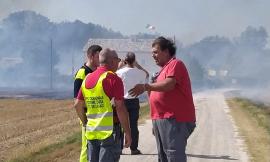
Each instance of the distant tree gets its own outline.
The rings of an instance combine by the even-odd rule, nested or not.
[[[97,25],[90,23],[86,24],[78,20],[71,22],[65,22],[57,24],[50,21],[48,18],[36,13],[32,11],[19,11],[11,14],[0,23],[0,57],[20,57],[23,61],[18,65],[3,69],[0,70],[0,76],[4,75],[10,71],[18,72],[7,75],[5,79],[17,81],[13,79],[18,73],[23,74],[22,76],[25,82],[37,81],[39,79],[45,83],[49,81],[45,79],[49,77],[50,73],[51,41],[52,39],[53,55],[53,61],[54,75],[59,75],[58,71],[54,68],[58,65],[60,58],[71,58],[72,54],[80,54],[81,57],[83,47],[89,38],[123,38],[124,36],[119,32],[114,32],[113,30]]]
[[[234,39],[235,46],[236,48],[233,54],[231,59],[232,61],[232,68],[233,70],[231,75],[235,77],[236,76],[243,78],[256,78],[258,81],[265,77],[265,70],[269,69],[270,65],[268,59],[267,51],[266,47],[268,35],[267,31],[262,27],[257,28],[249,26],[246,30],[242,32],[240,36]]]
[[[6,18],[3,21],[3,23],[4,29],[16,38],[23,38],[34,37],[32,38],[38,37],[42,37],[46,36],[51,35],[54,28],[54,26],[49,20],[49,19],[32,11],[23,11],[19,12],[16,12],[11,14]]]
[[[185,49],[180,46],[179,47],[177,51],[177,57],[179,57],[185,64],[188,70],[192,84],[194,88],[202,87],[203,86],[204,78],[204,71],[205,71],[203,67],[196,58],[191,55],[190,53],[186,53]]]
[[[228,59],[234,48],[234,47],[231,41],[225,37],[211,36],[212,37],[207,37],[198,42],[193,44],[189,46],[184,49],[186,53],[188,53],[193,57],[197,59],[200,64],[204,67],[209,67],[218,68],[221,66],[225,66],[229,62]]]
[[[236,42],[239,46],[243,46],[247,48],[252,48],[257,50],[261,50],[261,49],[265,48],[266,44],[267,44],[267,40],[268,36],[266,29],[264,27],[260,27],[257,29],[253,27],[249,26],[248,26],[245,31],[242,32],[239,38],[236,38]]]
[[[197,59],[193,58],[191,58],[188,63],[188,69],[190,73],[191,81],[195,84],[199,85],[200,84],[202,85],[204,78],[204,70],[202,66],[200,64]]]
[[[227,81],[229,82],[233,79],[237,78],[242,81],[239,84],[246,82],[253,83],[254,85],[259,84],[269,84],[270,80],[269,75],[266,75],[270,68],[270,53],[266,46],[268,37],[268,32],[262,27],[256,28],[248,26],[240,35],[241,36],[234,38],[232,42],[228,38],[216,36],[211,36],[204,38],[200,41],[183,48],[181,53],[185,53],[188,55],[180,55],[187,63],[189,67],[191,75],[192,80],[198,80],[197,75],[200,79],[202,77],[201,73],[203,73],[206,77],[208,69],[215,70],[217,71],[217,76],[212,78],[212,84],[218,84],[223,83]],[[218,77],[220,71],[227,71],[227,77]],[[201,70],[193,70],[195,69],[203,69]],[[204,80],[207,78],[203,78]]]

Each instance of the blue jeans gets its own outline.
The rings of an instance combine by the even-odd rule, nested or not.
[[[155,136],[157,145],[158,155],[159,162],[186,162],[187,160],[185,151],[188,137],[190,136],[193,131],[195,127],[195,122],[178,122],[173,118],[169,118],[171,119],[163,119],[153,120],[153,132]]]
[[[118,162],[120,158],[121,150],[121,143],[120,136],[121,128],[119,124],[118,125],[114,125],[114,129],[112,135],[109,137],[103,140],[88,140],[88,146],[87,144],[88,149],[87,153],[88,157],[88,162]]]

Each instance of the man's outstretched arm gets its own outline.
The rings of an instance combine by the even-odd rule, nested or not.
[[[115,103],[117,115],[121,124],[122,128],[123,127],[125,134],[125,143],[124,147],[130,147],[131,143],[131,130],[129,124],[130,126],[129,122],[128,113],[123,101],[124,100],[116,100],[114,101]]]
[[[146,84],[138,84],[134,86],[135,87],[130,90],[129,89],[129,94],[132,96],[137,96],[141,94],[145,91],[151,92],[152,91],[157,91],[162,92],[169,91],[173,89],[174,89],[174,88],[176,84],[176,79],[172,77],[168,77],[170,78],[167,78],[162,81],[156,83]]]

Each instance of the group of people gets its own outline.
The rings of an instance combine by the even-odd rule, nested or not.
[[[196,118],[189,76],[186,68],[183,62],[175,57],[176,49],[174,42],[164,37],[158,37],[152,44],[152,56],[157,65],[161,67],[160,71],[153,76],[150,83],[148,83],[149,73],[137,63],[135,54],[132,52],[128,52],[123,60],[119,58],[115,50],[107,48],[103,49],[98,45],[93,45],[88,48],[87,53],[87,61],[78,71],[75,76],[74,87],[75,108],[82,125],[82,145],[80,159],[81,162],[115,162],[119,161],[123,147],[130,147],[131,155],[138,155],[143,153],[138,149],[139,133],[138,128],[139,110],[140,108],[138,96],[146,91],[149,97],[151,117],[153,125],[153,133],[156,140],[159,162],[184,162],[187,160],[185,151],[188,138],[193,131],[195,127]]]

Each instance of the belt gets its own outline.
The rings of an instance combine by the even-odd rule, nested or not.
[[[126,101],[139,100],[138,98],[126,98],[128,99],[123,99]]]
[[[120,125],[120,122],[117,122],[112,125],[116,126]]]

